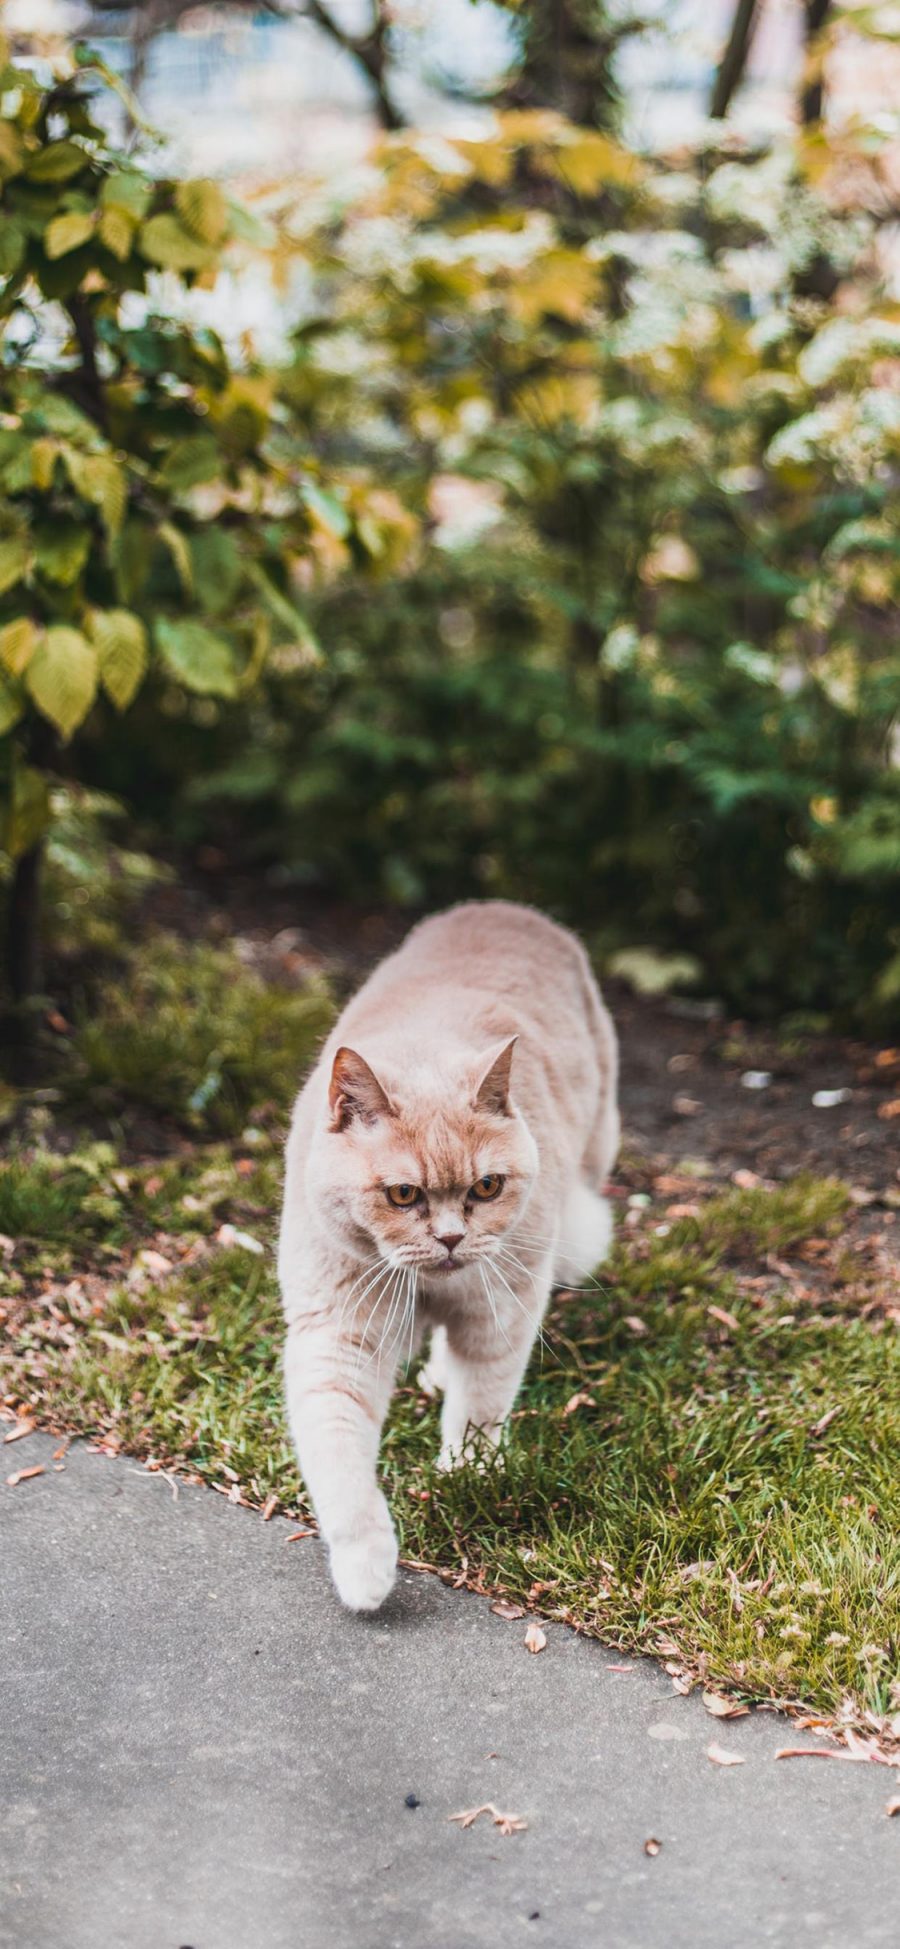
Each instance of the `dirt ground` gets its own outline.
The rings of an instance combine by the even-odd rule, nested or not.
[[[900,1049],[828,1035],[787,1036],[780,1030],[730,1018],[717,1003],[674,996],[652,998],[635,994],[621,981],[608,981],[603,987],[619,1031],[625,1148],[660,1166],[704,1161],[718,1179],[748,1170],[773,1180],[803,1170],[840,1177],[900,1204]],[[328,972],[340,995],[349,994],[379,958],[398,942],[413,922],[400,914],[303,904],[293,895],[262,895],[258,886],[245,882],[227,886],[227,904],[210,903],[210,889],[165,888],[155,896],[154,919],[187,932],[213,930],[225,937],[236,935],[249,959],[275,978],[290,981],[313,966]],[[814,1096],[847,1091],[838,1101],[816,1105]]]

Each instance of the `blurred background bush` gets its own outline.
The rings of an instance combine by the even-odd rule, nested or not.
[[[530,899],[582,928],[601,962],[650,946],[744,1013],[806,1012],[883,1029],[900,1004],[900,495],[900,28],[893,8],[817,0],[632,7],[614,0],[349,5],[83,7],[33,0],[4,9],[9,56],[2,92],[3,417],[0,423],[0,759],[15,997],[39,986],[33,923],[43,854],[51,844],[49,919],[73,912],[58,885],[110,878],[84,833],[116,803],[126,863],[115,883],[142,885],[138,848],[189,874],[200,859],[311,901],[422,909],[470,893]]]

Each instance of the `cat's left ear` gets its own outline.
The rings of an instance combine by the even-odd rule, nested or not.
[[[474,1099],[474,1107],[495,1114],[510,1115],[509,1087],[512,1055],[519,1036],[513,1036],[492,1058],[477,1087]]]

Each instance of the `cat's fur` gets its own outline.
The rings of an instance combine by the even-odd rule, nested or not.
[[[288,1145],[279,1266],[287,1328],[285,1371],[290,1424],[340,1596],[353,1610],[377,1609],[393,1585],[398,1548],[376,1474],[379,1437],[398,1363],[433,1331],[426,1383],[444,1389],[441,1460],[448,1467],[461,1458],[472,1430],[495,1442],[511,1410],[553,1283],[575,1283],[598,1263],[608,1247],[612,1222],[602,1190],[618,1145],[616,1036],[580,943],[568,932],[533,910],[500,901],[465,904],[419,924],[349,1002],[298,1099]],[[424,1195],[412,1209],[394,1209],[387,1186],[421,1187]],[[471,1187],[496,1175],[506,1180],[497,1196],[476,1203]]]

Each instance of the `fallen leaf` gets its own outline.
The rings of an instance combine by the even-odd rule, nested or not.
[[[624,1324],[636,1335],[641,1336],[645,1336],[648,1331],[647,1325],[638,1315],[625,1316]]]
[[[886,1816],[890,1818],[900,1814],[900,1795],[896,1795],[891,1798],[886,1805],[885,1810]]]
[[[527,1830],[528,1822],[520,1816],[510,1813],[502,1813],[491,1803],[485,1803],[479,1807],[450,1815],[448,1819],[459,1824],[463,1829],[469,1829],[482,1814],[489,1814],[503,1836],[507,1836]]]
[[[266,1500],[262,1508],[261,1515],[262,1522],[268,1522],[271,1518],[277,1506],[278,1498],[273,1492]]]
[[[607,1664],[606,1669],[610,1672],[618,1674],[625,1675],[632,1673],[635,1668],[633,1664]]]
[[[900,1098],[895,1098],[880,1105],[877,1111],[878,1117],[883,1120],[892,1120],[900,1116]]]
[[[229,1223],[224,1223],[216,1234],[217,1243],[225,1248],[239,1247],[256,1255],[263,1255],[266,1247],[253,1235],[238,1229]]]
[[[159,1277],[164,1277],[173,1271],[172,1261],[154,1249],[149,1248],[141,1251],[136,1255],[135,1265]]]
[[[817,1438],[823,1434],[828,1427],[841,1412],[841,1407],[839,1403],[824,1413],[816,1423],[810,1427],[809,1431],[811,1438]]]
[[[739,1322],[733,1314],[711,1303],[707,1308],[709,1315],[734,1332],[739,1330]]]
[[[738,1169],[732,1175],[732,1182],[738,1189],[752,1189],[757,1187],[762,1183],[762,1179],[758,1173],[748,1169]]]
[[[147,1179],[144,1186],[145,1195],[150,1198],[156,1197],[163,1187],[164,1180],[161,1176],[155,1175]]]
[[[35,1424],[32,1420],[22,1423],[3,1437],[4,1446],[15,1442],[34,1432]]]
[[[788,1747],[777,1750],[774,1756],[776,1760],[804,1757],[815,1757],[852,1763],[858,1763],[862,1757],[847,1751],[834,1748],[813,1747]]]
[[[310,1528],[303,1528],[296,1530],[285,1538],[285,1542],[291,1542],[312,1536],[317,1532]]]
[[[582,1406],[594,1407],[596,1405],[592,1396],[585,1392],[577,1392],[571,1396],[564,1406],[562,1412],[564,1417],[569,1416]]]
[[[893,1048],[887,1048],[878,1052],[875,1057],[875,1067],[889,1067],[900,1063],[900,1050]]]
[[[7,1486],[14,1487],[27,1480],[45,1474],[45,1469],[43,1465],[36,1465],[10,1474],[6,1479]]]
[[[646,1839],[643,1844],[643,1850],[645,1854],[651,1857],[657,1856],[661,1849],[662,1843],[656,1838],[651,1836]]]
[[[703,1694],[703,1703],[705,1708],[710,1715],[719,1719],[728,1720],[747,1715],[750,1708],[745,1704],[733,1699],[723,1697],[707,1690]]]
[[[716,1742],[712,1742],[707,1749],[707,1758],[715,1764],[727,1767],[744,1764],[747,1756],[729,1750]]]
[[[679,1117],[691,1117],[703,1111],[703,1103],[686,1095],[675,1095],[672,1100],[672,1111]]]
[[[498,1599],[491,1604],[490,1609],[496,1615],[504,1619],[512,1621],[519,1619],[526,1615],[523,1606],[505,1599]]]
[[[527,1627],[524,1639],[525,1648],[532,1654],[537,1655],[545,1649],[547,1642],[546,1634],[533,1618]]]

